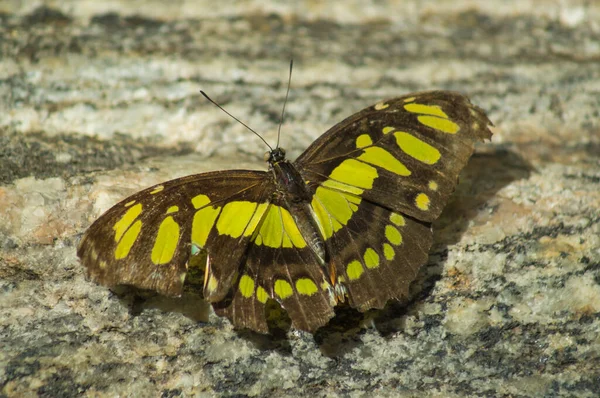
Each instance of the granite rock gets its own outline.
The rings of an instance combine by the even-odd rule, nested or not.
[[[520,397],[597,397],[600,384],[600,4],[584,1],[453,1],[243,2],[214,4],[207,1],[3,1],[0,8],[0,396],[259,396]],[[273,337],[235,330],[192,291],[175,300],[153,295],[142,299],[130,291],[110,290],[87,280],[74,251],[82,233],[97,216],[130,193],[167,179],[210,170],[238,167],[263,168],[264,144],[201,97],[200,88],[250,126],[275,143],[290,57],[296,62],[281,140],[293,158],[335,122],[379,100],[426,88],[464,91],[495,123],[493,142],[478,146],[446,211],[435,224],[435,242],[428,262],[413,285],[411,300],[362,314],[342,309],[330,324],[313,335],[292,330]]]

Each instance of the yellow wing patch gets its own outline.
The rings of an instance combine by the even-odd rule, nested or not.
[[[395,224],[399,226],[404,226],[405,224],[405,220],[403,216],[397,213],[392,213],[390,216],[390,220]]]
[[[306,243],[293,218],[287,209],[276,205],[269,205],[263,220],[253,241],[256,245],[263,245],[274,248],[281,248],[279,247],[290,248],[294,247],[301,248],[306,247]]]
[[[226,204],[222,209],[216,224],[216,227],[220,235],[227,235],[234,238],[238,238],[242,236],[242,234],[249,235],[244,233],[249,225],[254,216],[257,209],[258,203],[246,201],[233,201]],[[266,210],[266,206],[261,206],[262,213]],[[254,224],[256,227],[257,220]],[[254,231],[250,231],[251,234]]]
[[[219,207],[213,207],[207,206],[195,212],[192,222],[192,229],[191,234],[192,244],[201,247],[205,247],[210,231],[211,231],[216,220],[219,215],[221,208]]]
[[[373,144],[371,137],[367,134],[363,134],[359,136],[358,136],[356,140],[356,144],[357,148],[361,148],[369,146]]]
[[[168,214],[175,213],[179,211],[179,207],[175,205],[170,207],[167,210],[166,214]]]
[[[114,253],[115,259],[119,260],[125,258],[129,253],[133,245],[137,239],[141,231],[142,225],[142,221],[138,220],[124,233],[122,237],[118,242],[117,246]]]
[[[257,300],[263,304],[265,304],[269,298],[269,296],[265,289],[263,287],[259,286],[258,287],[256,292],[256,296]]]
[[[416,196],[415,203],[416,207],[420,209],[421,210],[426,211],[429,209],[430,201],[429,197],[424,193],[421,193]]]
[[[346,269],[346,273],[350,281],[359,279],[362,274],[364,273],[364,269],[359,261],[355,260],[348,264]]]
[[[299,294],[306,295],[310,296],[314,294],[318,291],[318,287],[317,286],[311,279],[307,278],[300,278],[296,280],[296,290],[297,290]]]
[[[324,239],[329,239],[337,231],[347,224],[351,217],[356,212],[361,201],[360,195],[367,189],[371,189],[378,173],[375,167],[356,159],[346,159],[332,171],[328,179],[321,186],[317,188],[312,200],[311,205],[316,217],[317,224]],[[372,147],[366,149],[379,149],[384,150],[380,148]],[[373,157],[373,162],[380,162]]]
[[[460,128],[457,124],[450,120],[432,116],[418,116],[418,121],[424,125],[449,134],[454,134],[458,132]]]
[[[412,173],[404,164],[397,159],[388,151],[380,147],[373,146],[364,149],[364,152],[357,159],[382,168],[396,174],[403,176],[408,176]]]
[[[377,169],[367,164],[354,159],[346,159],[332,171],[332,172],[328,178],[336,181],[359,188],[368,189],[372,189],[374,180],[378,177]]]
[[[403,106],[408,112],[436,116],[448,119],[448,116],[439,106],[435,105],[429,105],[414,103],[409,103]]]
[[[276,295],[282,299],[285,299],[293,295],[293,291],[292,287],[289,282],[286,281],[282,279],[279,279],[275,281],[274,287],[274,291]]]
[[[191,201],[195,209],[198,209],[205,206],[211,202],[210,198],[207,195],[201,194],[194,197],[193,197]]]
[[[388,241],[394,245],[400,245],[402,241],[402,237],[398,229],[391,225],[387,225],[385,228],[385,236]]]
[[[430,165],[435,164],[440,159],[441,155],[437,149],[416,137],[408,133],[399,131],[394,134],[398,146],[408,155],[417,160]]]
[[[374,109],[380,111],[378,110],[383,110],[389,107],[389,104],[382,102],[378,103],[374,106]]]
[[[311,203],[313,209],[317,217],[317,224],[324,239],[329,239],[336,232],[346,225],[354,213],[358,210],[358,206],[361,202],[361,198],[342,192],[336,191],[322,187],[318,187]]]
[[[152,262],[157,265],[169,263],[172,259],[176,251],[180,235],[180,226],[174,221],[173,217],[168,216],[161,222],[153,248],[152,247],[151,258]]]
[[[128,209],[127,211],[121,218],[113,227],[113,229],[115,232],[115,242],[119,242],[125,233],[129,228],[135,220],[142,212],[142,204],[138,202],[138,204]]]
[[[324,181],[322,185],[322,186],[349,193],[356,195],[361,195],[364,191],[364,189],[353,186],[333,180],[327,179],[329,180]]]
[[[164,190],[164,186],[163,185],[159,185],[155,187],[150,193],[152,195],[156,194]]]
[[[240,292],[241,293],[243,297],[248,298],[252,297],[254,293],[254,289],[255,285],[254,281],[251,277],[247,275],[243,275],[240,279],[238,287]]]
[[[420,123],[424,125],[445,133],[454,134],[458,132],[460,128],[458,124],[449,119],[448,115],[437,105],[429,105],[414,103],[409,103],[404,105],[405,110],[411,113],[418,114],[417,119]]]
[[[365,265],[370,269],[377,268],[379,265],[380,261],[379,256],[375,250],[371,248],[367,248],[365,252],[363,257]]]
[[[385,258],[389,261],[393,260],[395,256],[395,251],[393,247],[389,244],[388,243],[384,243],[383,248]]]

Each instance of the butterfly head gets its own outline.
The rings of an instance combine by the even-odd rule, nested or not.
[[[274,149],[265,153],[263,159],[271,165],[273,165],[280,162],[285,160],[285,150],[282,148],[278,147]]]

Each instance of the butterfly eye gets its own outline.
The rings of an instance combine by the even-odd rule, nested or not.
[[[271,156],[271,152],[270,151],[266,151],[268,152],[265,152],[263,156],[263,160],[266,162],[268,162]]]

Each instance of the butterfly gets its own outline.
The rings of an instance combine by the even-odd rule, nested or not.
[[[83,235],[77,253],[92,279],[107,286],[124,284],[152,290],[168,296],[181,296],[190,260],[203,253],[207,256],[203,289],[204,299],[211,303],[217,314],[227,317],[236,328],[248,328],[265,334],[269,331],[265,308],[270,300],[276,301],[288,314],[295,328],[312,332],[328,323],[333,316],[335,306],[344,303],[361,311],[383,307],[389,300],[404,298],[419,269],[427,260],[432,240],[431,223],[439,216],[455,188],[459,174],[471,156],[476,142],[491,138],[490,121],[484,112],[459,93],[447,91],[431,91],[410,94],[380,102],[352,115],[320,136],[293,162],[287,161],[283,147],[276,147],[265,154],[268,170],[225,170],[192,175],[155,185],[126,198],[98,218]]]

